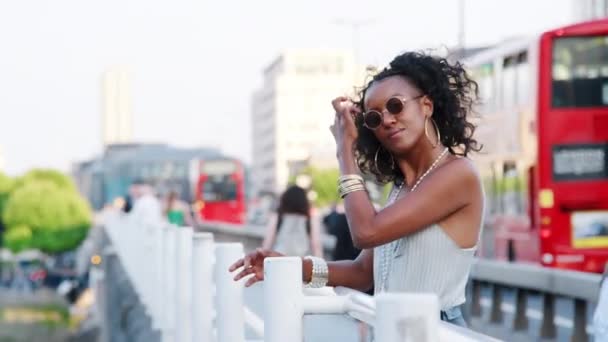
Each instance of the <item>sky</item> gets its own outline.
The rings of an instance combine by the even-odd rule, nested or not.
[[[261,84],[262,69],[284,50],[290,48],[333,48],[356,49],[359,62],[383,66],[395,55],[405,50],[446,46],[457,44],[459,20],[458,0],[397,1],[323,0],[292,1],[280,0],[197,1],[193,0],[21,0],[0,2],[0,149],[6,173],[16,175],[34,167],[50,167],[68,171],[72,162],[92,158],[101,152],[101,72],[116,66],[128,67],[132,76],[134,140],[144,142],[164,142],[178,146],[212,146],[248,162],[251,158],[251,95]],[[465,42],[467,46],[492,44],[510,37],[528,35],[573,21],[572,0],[465,0]],[[366,21],[355,43],[351,27],[338,22]]]

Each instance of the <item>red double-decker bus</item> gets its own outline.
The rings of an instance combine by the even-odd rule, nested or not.
[[[246,186],[245,169],[242,163],[235,159],[227,158],[217,159],[201,160],[199,166],[200,171],[195,190],[196,198],[195,207],[202,220],[211,221],[216,221],[239,224],[245,223],[246,219]]]
[[[608,258],[608,20],[598,20],[555,29],[532,39],[512,40],[483,51],[465,60],[465,64],[479,84],[482,101],[477,133],[478,138],[485,146],[485,152],[476,157],[482,171],[487,199],[486,225],[482,242],[482,255],[519,262],[528,261],[538,262],[545,266],[601,273]]]

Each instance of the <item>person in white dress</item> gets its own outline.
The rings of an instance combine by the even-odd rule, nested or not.
[[[272,249],[289,256],[304,256],[312,253],[317,256],[322,256],[322,248],[319,227],[311,218],[311,210],[307,195],[305,190],[295,185],[286,188],[288,189],[281,195],[277,211],[270,219],[262,246],[263,249]]]

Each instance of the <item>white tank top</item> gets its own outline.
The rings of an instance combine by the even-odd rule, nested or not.
[[[469,276],[470,270],[477,247],[464,249],[459,247],[445,232],[439,225],[434,224],[415,233],[381,246],[374,248],[374,281],[376,293],[383,291],[396,292],[428,292],[438,294],[441,311],[465,303],[465,287]]]

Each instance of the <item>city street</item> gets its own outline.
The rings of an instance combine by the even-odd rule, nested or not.
[[[608,242],[608,0],[427,0],[250,1],[134,0],[3,1],[0,5],[0,42],[4,52],[0,68],[0,342],[428,342],[476,341],[600,342],[608,334]],[[337,296],[304,296],[329,290],[328,285],[337,287]],[[376,288],[378,296],[364,295],[349,289]]]
[[[483,319],[473,319],[473,328],[480,332],[509,341],[530,341],[531,338],[538,338],[542,320],[542,297],[539,295],[529,295],[527,315],[529,321],[529,325],[527,333],[512,333],[511,329],[515,311],[515,291],[506,289],[502,291],[503,299],[502,309],[504,316],[503,326],[494,326],[488,324],[491,307],[491,293],[489,288],[485,287],[482,291],[482,295],[481,304],[483,312]],[[556,326],[558,335],[556,341],[563,342],[571,341],[571,337],[573,324],[573,304],[571,300],[567,300],[563,298],[557,298],[555,304],[556,317],[554,321]],[[591,326],[594,308],[588,306],[587,313],[587,331],[589,335],[593,332]]]
[[[5,288],[0,288],[0,341],[29,342],[64,342],[69,341],[70,333],[68,329],[68,307],[64,300],[51,290],[44,289],[31,293],[21,293]]]

